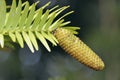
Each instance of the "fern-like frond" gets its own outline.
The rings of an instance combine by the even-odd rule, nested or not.
[[[50,2],[49,2],[40,8],[38,9],[36,9],[36,6],[38,2],[34,3],[31,6],[28,1],[27,1],[23,3],[21,2],[23,1],[19,0],[18,4],[17,5],[16,0],[13,0],[12,4],[10,7],[9,5],[10,11],[7,12],[7,8],[8,8],[6,4],[5,0],[1,0],[0,5],[0,39],[0,44],[2,48],[4,47],[4,43],[6,38],[5,37],[5,36],[9,36],[12,41],[18,43],[22,49],[24,47],[24,43],[26,43],[32,52],[34,52],[34,47],[37,51],[38,50],[38,46],[37,39],[43,44],[48,51],[51,51],[49,46],[47,42],[47,40],[51,42],[52,44],[56,46],[58,42],[54,35],[53,36],[53,32],[56,28],[65,26],[66,25],[70,23],[70,21],[65,22],[63,18],[68,15],[74,12],[72,11],[71,11],[65,14],[61,17],[57,19],[56,18],[59,14],[68,8],[70,6],[66,6],[59,8],[58,9],[58,5],[52,8],[53,9],[47,9],[44,13],[43,11],[46,7],[50,5]],[[77,33],[76,32],[75,30],[79,28],[67,28],[73,31],[73,33]]]

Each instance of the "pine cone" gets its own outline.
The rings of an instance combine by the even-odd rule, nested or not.
[[[68,30],[66,29],[61,28],[57,28],[54,32],[54,34],[58,41],[60,46],[69,54],[77,60],[83,64],[95,70],[102,70],[104,67],[104,63],[98,55],[94,52],[84,43],[77,37]]]

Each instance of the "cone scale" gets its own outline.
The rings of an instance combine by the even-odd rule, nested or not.
[[[77,37],[68,30],[63,28],[57,28],[54,32],[54,34],[57,39],[59,43],[58,44],[69,54],[74,58],[80,62],[81,63],[95,70],[103,70],[104,68],[104,63],[100,57],[94,52],[84,43]]]

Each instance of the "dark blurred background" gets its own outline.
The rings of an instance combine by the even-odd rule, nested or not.
[[[52,52],[47,52],[47,50],[39,43],[40,47],[39,45],[40,50],[35,52],[34,54],[31,53],[26,45],[25,44],[25,48],[22,49],[18,47],[18,49],[13,52],[10,51],[12,50],[4,51],[0,50],[0,80],[120,80],[120,61],[119,63],[120,57],[120,35],[119,37],[120,31],[120,1],[118,0],[41,0],[37,7],[38,8],[50,1],[52,2],[50,6],[47,8],[51,8],[56,5],[65,6],[63,5],[68,5],[72,6],[66,11],[74,10],[75,12],[65,18],[66,21],[69,20],[71,21],[71,26],[80,26],[81,29],[80,29],[78,37],[82,40],[89,46],[104,60],[105,64],[105,69],[102,71],[95,71],[81,64],[74,59],[63,51],[59,46],[55,47],[54,48],[51,44]],[[7,4],[10,5],[12,1],[13,0],[6,0]],[[28,0],[31,4],[39,0]],[[23,2],[26,0],[22,0]],[[65,13],[64,11],[63,14]]]

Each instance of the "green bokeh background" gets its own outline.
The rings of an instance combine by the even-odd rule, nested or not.
[[[55,47],[54,47],[49,43],[52,50],[53,51],[49,53],[39,42],[40,47],[39,45],[40,50],[32,54],[26,46],[24,47],[26,48],[22,49],[18,46],[17,50],[16,50],[12,52],[9,50],[3,51],[2,49],[0,52],[0,80],[120,80],[120,48],[120,18],[120,1],[118,0],[41,0],[37,7],[38,8],[43,5],[49,1],[51,1],[52,2],[49,8],[50,8],[58,4],[61,6],[68,5],[72,6],[66,11],[72,10],[76,11],[74,13],[66,17],[65,20],[70,20],[72,26],[80,26],[81,29],[80,29],[78,37],[94,50],[103,60],[105,63],[105,69],[102,71],[95,71],[83,65],[64,52],[59,46]],[[37,1],[38,0],[28,0],[31,4]],[[6,0],[7,4],[9,4],[10,5],[12,0]],[[26,0],[21,0],[24,1]],[[64,11],[63,14],[65,13]]]

